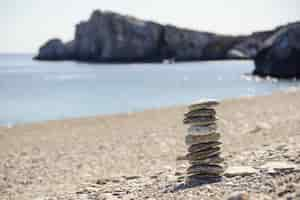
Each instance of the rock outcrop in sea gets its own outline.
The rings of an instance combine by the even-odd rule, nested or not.
[[[256,67],[253,73],[262,76],[272,76],[282,78],[287,78],[300,77],[300,23],[294,23],[279,28],[265,41],[261,49],[255,57],[255,63]]]
[[[170,25],[163,25],[149,21],[145,21],[129,16],[122,15],[111,12],[103,12],[96,9],[87,21],[83,21],[76,25],[75,37],[72,41],[65,43],[58,39],[52,39],[45,43],[40,49],[38,54],[34,59],[43,60],[74,60],[90,62],[160,62],[166,59],[171,59],[177,61],[208,60],[233,59],[252,59],[260,48],[263,43],[273,31],[253,33],[247,36],[231,36],[205,32],[196,31],[180,28]]]
[[[65,60],[72,59],[74,55],[75,51],[74,45],[74,41],[70,41],[70,42],[64,44],[60,39],[56,38],[55,38],[48,41],[42,46],[40,47],[39,54],[37,58],[44,60]]]

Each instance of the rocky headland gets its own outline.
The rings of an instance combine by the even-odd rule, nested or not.
[[[164,25],[149,21],[141,20],[133,17],[105,11],[95,10],[87,21],[83,21],[76,25],[75,35],[73,40],[65,43],[56,38],[51,39],[41,46],[38,54],[34,59],[41,60],[71,60],[87,62],[123,63],[142,62],[161,62],[165,60],[178,61],[193,61],[237,59],[254,59],[256,66],[254,74],[262,76],[273,76],[287,78],[300,76],[300,71],[299,67],[300,59],[300,27],[299,23],[284,25],[268,31],[255,32],[249,35],[241,35],[236,36],[197,31],[181,28],[171,25]]]
[[[92,62],[160,62],[167,59],[171,59],[175,61],[209,60],[232,59],[252,59],[263,44],[263,42],[275,31],[258,32],[245,36],[239,36],[223,35],[212,33],[190,30],[169,25],[163,25],[149,21],[145,21],[129,16],[122,15],[111,12],[103,12],[96,9],[87,21],[80,22],[76,27],[74,40],[64,43],[59,39],[55,38],[48,41],[41,47],[38,54],[35,58],[39,60],[72,60]]]
[[[258,53],[255,58],[255,63],[256,67],[254,73],[258,75],[265,76],[271,76],[283,78],[287,78],[300,77],[300,23],[295,23],[282,27],[278,28],[276,32],[270,37],[265,41],[262,47]]]

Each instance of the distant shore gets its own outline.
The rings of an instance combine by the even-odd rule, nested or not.
[[[176,107],[149,110],[135,113],[83,118],[79,119],[61,120],[14,126],[10,128],[0,126],[0,199],[20,199],[25,200],[76,192],[80,185],[87,182],[93,182],[97,179],[132,175],[147,176],[167,168],[175,170],[177,166],[176,157],[185,153],[184,137],[187,129],[182,123],[183,114],[186,110],[186,106],[174,106]],[[292,141],[299,141],[300,119],[300,92],[296,91],[277,92],[269,96],[249,97],[222,101],[217,110],[219,114],[224,154],[227,163],[234,162],[229,159],[234,155],[238,155],[242,152],[259,149],[265,146]]]

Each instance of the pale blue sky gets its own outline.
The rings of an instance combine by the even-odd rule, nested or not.
[[[247,33],[257,30],[270,29],[278,25],[293,21],[300,20],[300,0],[201,0],[180,0],[176,1],[172,0],[86,0],[82,1],[78,0],[74,1],[58,0],[0,0],[0,22],[1,26],[0,37],[0,52],[36,52],[41,44],[50,38],[55,37],[59,37],[65,40],[73,39],[74,29],[74,25],[81,20],[86,20],[94,9],[110,10],[127,14],[133,15],[140,18],[152,20],[163,23],[168,23],[184,27],[222,33],[232,33],[234,34]]]

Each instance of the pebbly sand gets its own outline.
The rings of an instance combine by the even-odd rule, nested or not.
[[[183,173],[186,165],[185,161],[178,161],[178,157],[183,156],[186,152],[184,141],[187,127],[182,122],[186,106],[175,107],[158,109],[135,113],[46,122],[42,123],[15,126],[10,128],[0,127],[0,200],[23,200],[90,199],[94,200],[107,199],[197,199],[223,199],[230,193],[234,191],[249,191],[253,196],[262,195],[271,199],[284,198],[288,195],[296,195],[297,187],[300,182],[300,171],[271,176],[267,174],[254,175],[249,177],[235,177],[230,179],[226,178],[223,183],[181,189],[178,179]],[[256,167],[272,160],[292,162],[300,166],[300,91],[294,91],[273,93],[271,96],[249,97],[222,101],[217,108],[222,135],[223,149],[226,166],[239,165],[244,165]]]

